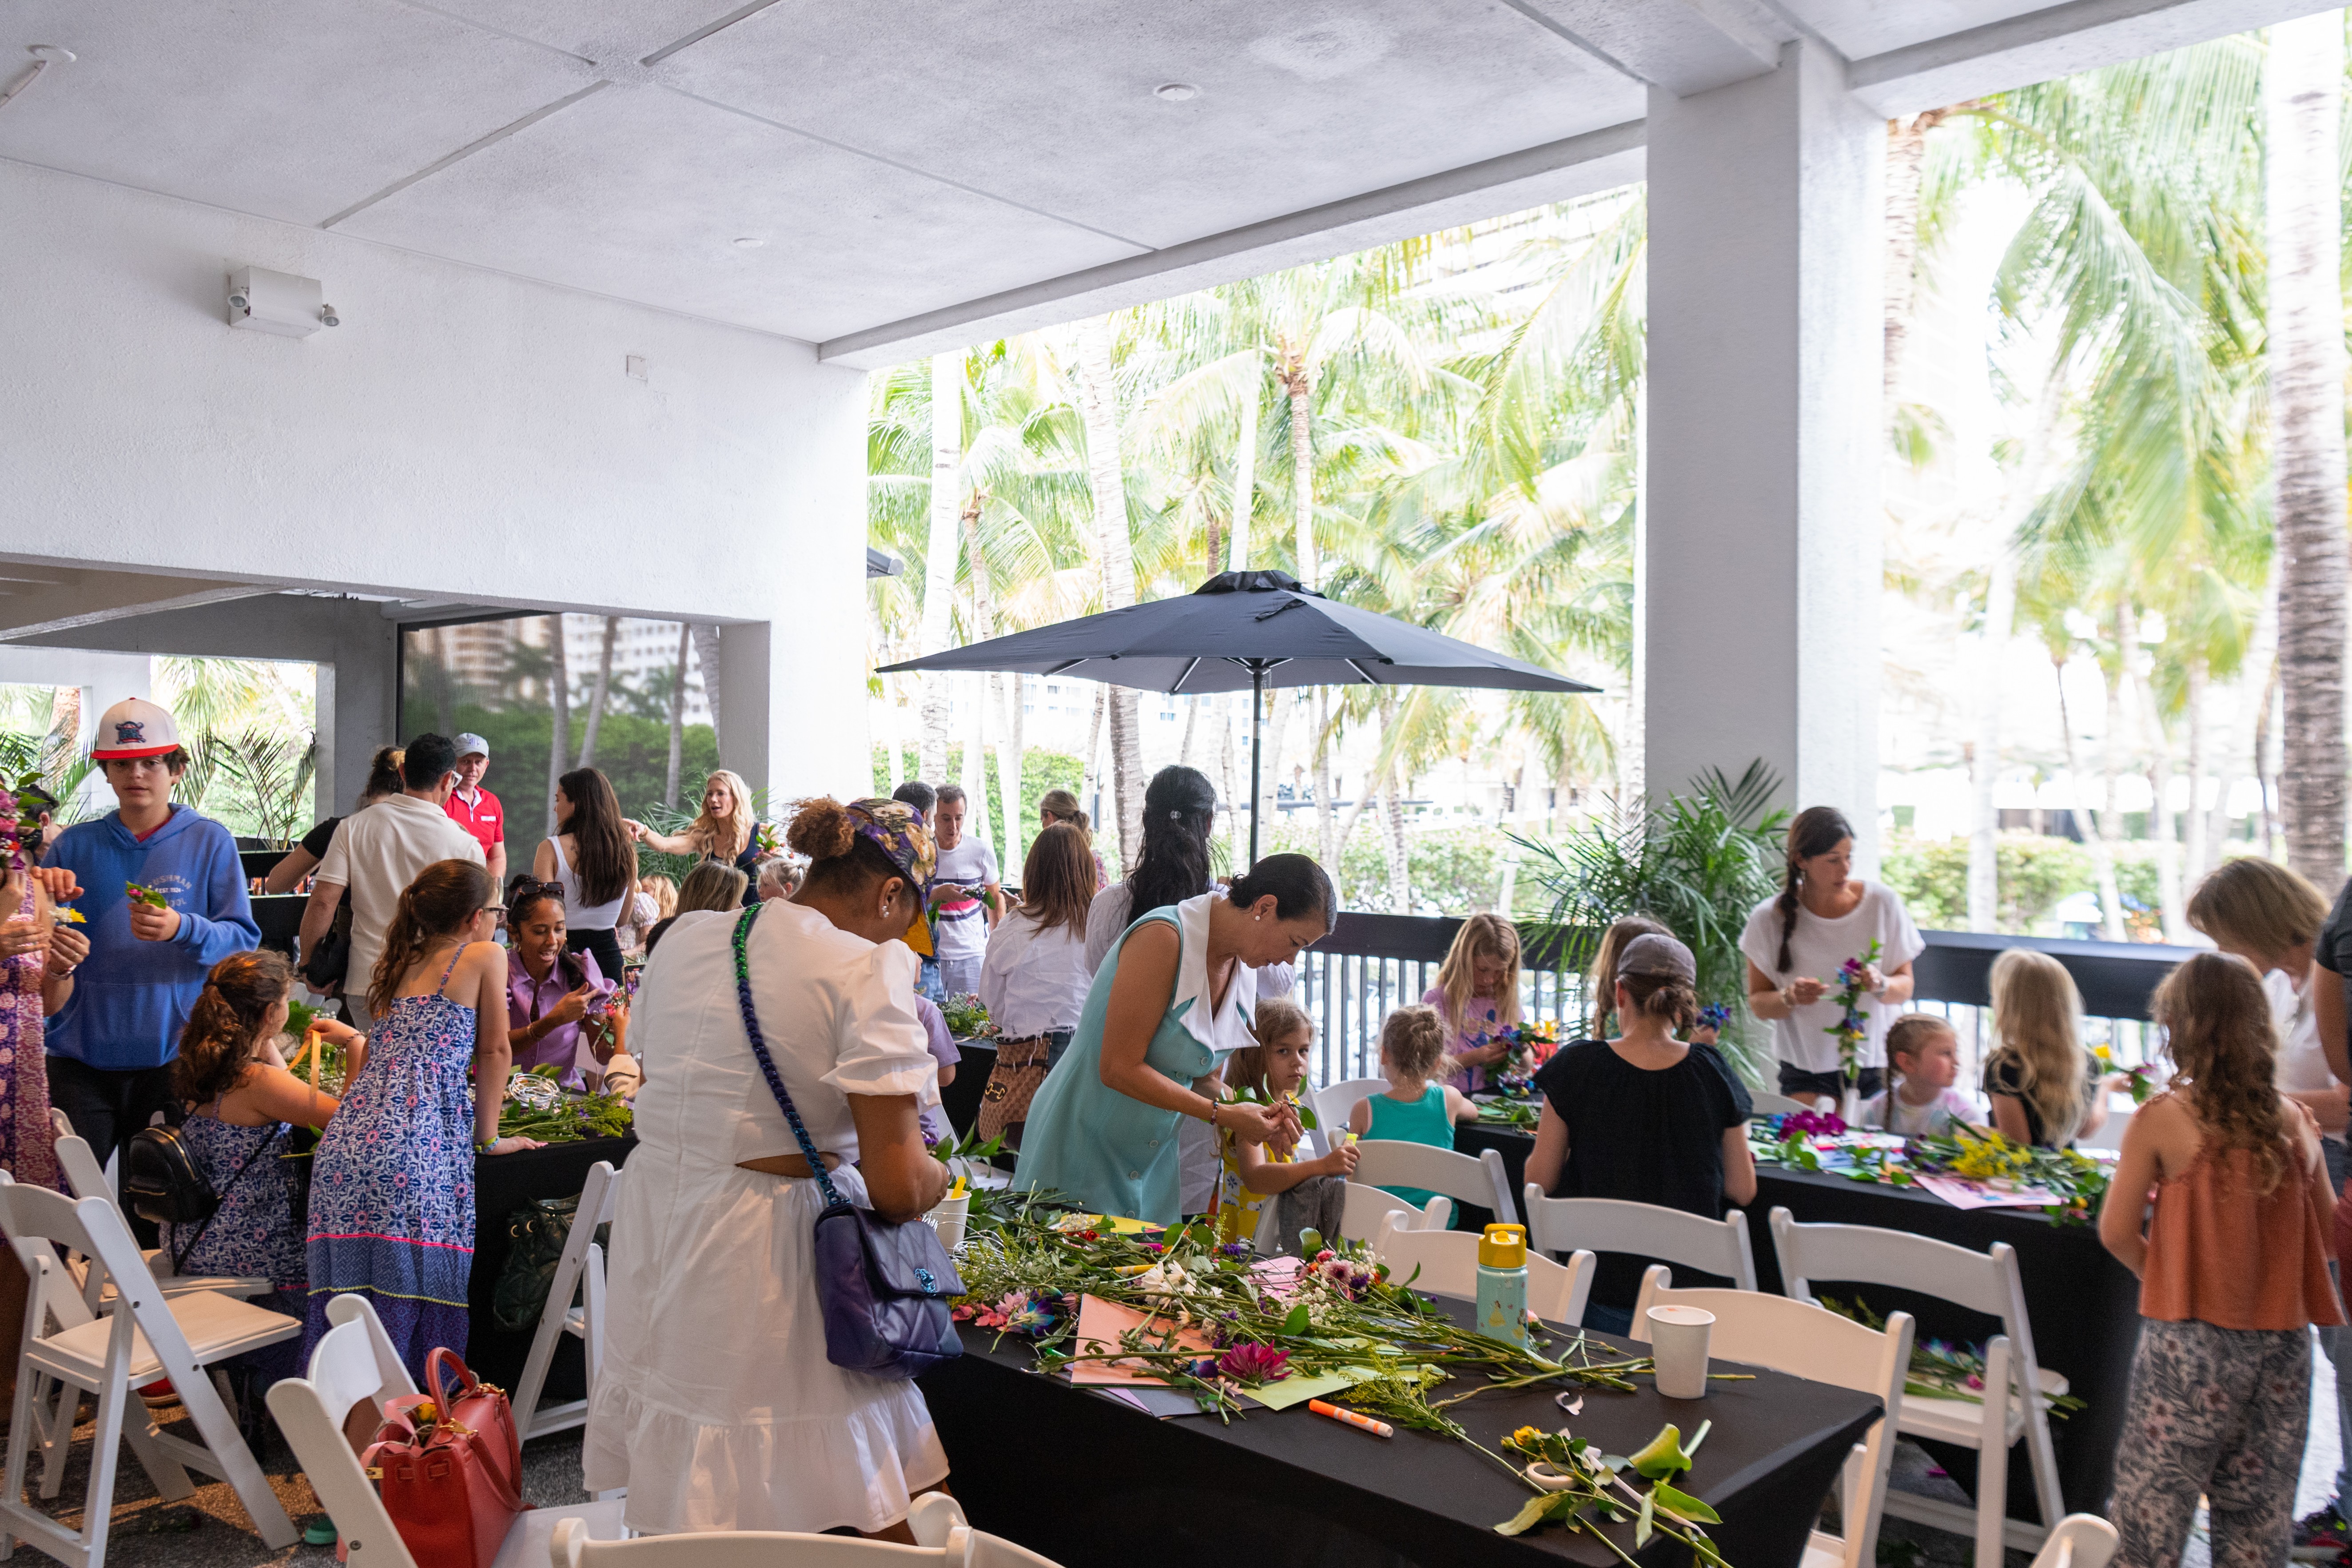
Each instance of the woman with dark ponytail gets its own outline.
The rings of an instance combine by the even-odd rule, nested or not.
[[[265,1278],[275,1289],[263,1305],[298,1318],[305,1315],[308,1278],[303,1231],[294,1212],[285,1161],[291,1125],[326,1128],[338,1109],[338,1099],[289,1074],[274,1041],[286,1027],[292,973],[287,959],[273,951],[233,953],[214,967],[196,998],[173,1064],[173,1090],[187,1112],[180,1131],[221,1203],[210,1220],[202,1226],[163,1226],[161,1244],[179,1274]],[[357,1032],[321,1016],[314,1026],[331,1042],[349,1049],[359,1042]],[[297,1342],[288,1340],[264,1372],[292,1376],[297,1364]]]
[[[1853,877],[1853,831],[1840,811],[1826,805],[1804,809],[1790,824],[1785,840],[1783,889],[1751,912],[1742,935],[1748,1005],[1755,1016],[1772,1024],[1780,1093],[1837,1108],[1850,1088],[1864,1100],[1881,1092],[1886,1030],[1914,992],[1913,964],[1925,944],[1898,895],[1886,886]],[[1845,1082],[1835,1029],[1844,1016],[1832,994],[1843,984],[1841,970],[1850,960],[1862,962],[1864,994],[1857,1005],[1864,1026],[1855,1082]]]
[[[530,1139],[498,1136],[498,1121],[509,1068],[506,954],[488,935],[491,879],[478,860],[451,859],[429,864],[400,895],[366,995],[374,1030],[349,1051],[344,1099],[315,1152],[307,1247],[310,1287],[305,1354],[328,1330],[327,1305],[338,1293],[366,1295],[412,1375],[423,1383],[426,1355],[437,1345],[464,1351],[475,1227],[475,1158],[541,1146]]]
[[[1293,1109],[1225,1100],[1219,1071],[1225,1055],[1252,1045],[1259,967],[1288,963],[1334,926],[1337,900],[1328,874],[1307,855],[1279,854],[1264,858],[1223,891],[1202,891],[1170,906],[1148,907],[1133,921],[1097,972],[1066,1051],[1031,1102],[1016,1183],[1026,1188],[1059,1191],[1087,1209],[1171,1225],[1184,1213],[1179,1137],[1188,1119],[1206,1128],[1213,1152],[1220,1131],[1280,1155],[1296,1144],[1300,1131]]]

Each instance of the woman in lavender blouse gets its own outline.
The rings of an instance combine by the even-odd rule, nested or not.
[[[621,1045],[626,1016],[621,1009],[606,1010],[618,989],[617,981],[604,976],[592,952],[566,952],[565,906],[562,886],[524,875],[513,879],[508,899],[508,927],[514,942],[508,954],[509,1034],[514,1069],[526,1071],[547,1064],[558,1068],[563,1087],[576,1090],[584,1087],[583,1067],[593,1072]],[[593,1016],[601,1026],[590,1030],[588,1062],[579,1060],[584,1023]]]

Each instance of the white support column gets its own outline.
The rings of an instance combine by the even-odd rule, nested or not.
[[[1781,777],[1788,805],[1836,805],[1856,826],[1863,866],[1874,866],[1882,559],[1879,463],[1884,120],[1846,92],[1843,63],[1814,44],[1785,45],[1776,72],[1682,99],[1654,88],[1648,108],[1649,288],[1641,698],[1647,788],[1663,798],[1710,767],[1734,776],[1759,756]]]

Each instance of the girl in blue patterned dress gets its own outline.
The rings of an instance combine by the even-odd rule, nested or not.
[[[426,1355],[438,1345],[464,1353],[468,1331],[467,1306],[475,1231],[473,1168],[478,1152],[495,1155],[541,1146],[532,1140],[494,1135],[509,1068],[506,953],[483,935],[491,880],[479,862],[452,859],[428,865],[400,896],[366,999],[375,1027],[353,1054],[343,1101],[317,1149],[309,1215],[307,1354],[329,1329],[325,1308],[337,1293],[365,1295],[414,1378],[424,1383]]]
[[[303,1229],[294,1209],[288,1155],[290,1123],[325,1129],[339,1102],[289,1073],[274,1043],[286,1024],[292,970],[284,956],[267,950],[233,954],[214,967],[194,1004],[173,1064],[173,1089],[188,1113],[180,1130],[221,1204],[202,1226],[163,1226],[161,1243],[178,1274],[265,1278],[275,1289],[258,1303],[298,1319],[305,1316],[307,1279]],[[299,1343],[287,1340],[252,1354],[256,1366],[272,1379],[297,1373]],[[318,1026],[331,1041],[349,1047],[361,1037],[347,1026],[323,1018]]]

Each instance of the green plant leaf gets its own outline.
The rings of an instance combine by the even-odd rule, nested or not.
[[[1678,1427],[1671,1423],[1664,1425],[1648,1445],[1629,1458],[1629,1465],[1646,1479],[1658,1480],[1690,1468],[1691,1460],[1681,1446]]]
[[[1659,1505],[1688,1521],[1702,1523],[1721,1523],[1719,1515],[1706,1503],[1662,1481],[1654,1486],[1653,1492]]]
[[[1654,1489],[1642,1495],[1640,1510],[1636,1519],[1634,1530],[1634,1543],[1636,1550],[1645,1546],[1654,1533],[1654,1521],[1656,1493]]]
[[[1307,1332],[1310,1325],[1310,1317],[1307,1306],[1302,1302],[1294,1306],[1284,1320],[1280,1331],[1286,1336],[1301,1336]]]

